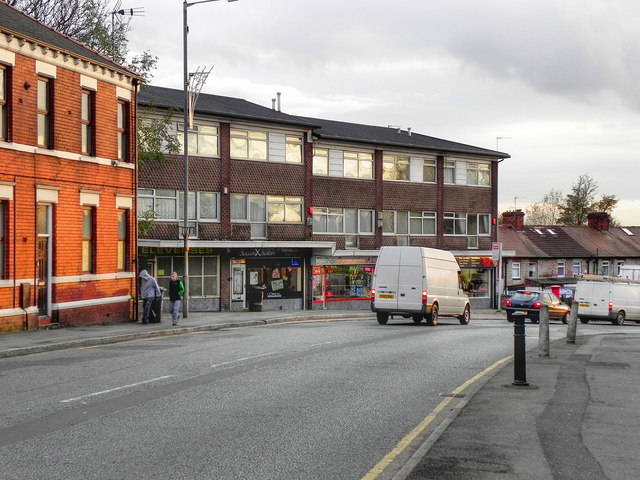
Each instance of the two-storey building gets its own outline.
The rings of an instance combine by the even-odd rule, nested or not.
[[[140,78],[128,70],[0,1],[0,331],[23,330],[54,323],[69,325],[127,321],[133,318],[136,287],[136,224],[135,213],[136,173],[135,127],[136,91]]]
[[[503,254],[503,277],[505,281],[505,293],[509,293],[521,288],[549,288],[553,286],[570,297],[578,279],[584,274],[601,275],[616,277],[629,277],[627,270],[640,269],[640,226],[618,227],[610,226],[610,217],[606,213],[596,212],[588,214],[588,222],[587,226],[533,225],[525,225],[524,220],[525,214],[520,210],[503,213],[503,222],[499,229],[499,239],[502,244]]]
[[[268,108],[236,98],[200,94],[188,138],[189,164],[188,200],[190,310],[238,310],[250,308],[254,293],[263,294],[263,309],[369,308],[371,280],[379,247],[386,245],[415,245],[451,250],[457,257],[470,293],[476,306],[494,305],[496,266],[490,250],[497,237],[497,206],[498,162],[508,154],[418,134],[407,130],[288,115],[274,107]],[[138,217],[153,218],[151,231],[139,238],[140,267],[153,271],[163,285],[171,271],[184,272],[182,228],[184,220],[184,176],[182,155],[169,155],[165,162],[146,165],[139,173]],[[176,114],[172,127],[181,140],[184,134],[181,114],[184,98],[182,91],[159,87],[144,88],[138,96],[140,109],[155,108],[158,113],[174,108]]]

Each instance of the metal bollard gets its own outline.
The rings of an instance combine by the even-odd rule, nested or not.
[[[520,386],[527,386],[529,385],[526,379],[526,368],[525,329],[525,315],[518,313],[513,313],[512,317],[514,321],[514,379],[511,385]]]
[[[539,320],[539,350],[538,357],[549,357],[550,350],[549,339],[549,309],[548,305],[542,305],[540,309]]]
[[[578,302],[574,300],[571,304],[570,319],[569,324],[567,330],[567,334],[566,343],[575,343],[577,325],[578,313]]]

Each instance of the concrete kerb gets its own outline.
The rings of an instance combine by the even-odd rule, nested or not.
[[[4,358],[27,355],[65,349],[96,346],[157,337],[179,335],[198,332],[213,331],[232,328],[250,327],[289,322],[317,321],[338,321],[354,319],[374,318],[371,313],[355,313],[353,314],[346,314],[284,317],[277,317],[262,319],[242,321],[236,321],[187,327],[177,327],[169,326],[165,329],[107,336],[84,338],[86,339],[71,340],[43,345],[29,346],[0,350],[0,358]]]

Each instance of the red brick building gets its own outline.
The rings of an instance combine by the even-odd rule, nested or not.
[[[497,206],[498,164],[507,154],[397,129],[294,116],[235,98],[201,94],[195,110],[194,124],[189,133],[189,187],[188,198],[191,253],[189,257],[190,310],[239,310],[251,307],[262,293],[262,310],[327,308],[364,309],[370,308],[370,285],[379,247],[383,245],[416,245],[451,250],[458,258],[473,304],[478,307],[496,306],[496,264],[492,257],[492,244],[497,241]],[[155,273],[161,285],[167,283],[170,271],[184,272],[183,225],[184,174],[182,155],[170,156],[166,162],[145,166],[139,172],[138,215],[153,214],[152,229],[138,238],[140,267]],[[161,112],[176,109],[173,127],[181,140],[184,134],[180,113],[184,99],[182,91],[158,87],[143,88],[138,97],[140,110],[152,106]]]
[[[0,331],[23,330],[54,323],[65,325],[123,322],[133,318],[137,277],[135,272],[136,232],[135,210],[136,170],[135,130],[136,94],[139,77],[108,59],[0,2]]]

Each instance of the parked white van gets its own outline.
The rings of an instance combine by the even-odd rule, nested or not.
[[[436,249],[406,246],[383,246],[380,250],[375,269],[372,286],[372,311],[376,312],[378,323],[385,325],[390,316],[397,315],[407,318],[411,317],[415,323],[420,323],[424,317],[429,325],[437,325],[439,316],[457,317],[462,325],[470,322],[470,305],[468,297],[464,291],[458,263],[452,253]]]
[[[600,277],[595,275],[590,278],[577,281],[575,299],[578,303],[578,316],[581,322],[586,324],[591,320],[606,320],[615,325],[623,325],[626,319],[640,323],[640,283],[624,279],[608,277]]]

